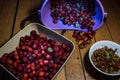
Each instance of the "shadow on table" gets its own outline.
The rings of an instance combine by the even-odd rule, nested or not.
[[[88,52],[89,54],[89,51],[85,54],[84,59],[84,65],[87,72],[90,76],[97,80],[118,80],[119,77],[120,79],[120,76],[108,76],[103,74],[99,72],[94,68],[90,62]]]
[[[38,5],[40,6],[36,6],[32,8],[29,12],[29,15],[21,21],[20,26],[22,30],[24,28],[26,23],[28,22],[31,23],[36,22],[42,24],[42,23],[40,19],[40,15],[38,14],[38,10],[42,8],[41,7],[44,1],[44,0],[42,2],[42,4]]]
[[[4,69],[0,66],[0,80],[18,80],[16,79],[11,75]]]

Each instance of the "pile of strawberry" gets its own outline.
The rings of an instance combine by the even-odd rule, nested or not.
[[[36,34],[38,33],[34,30],[32,30],[30,34],[31,35],[28,35],[20,37],[20,41],[18,46],[17,46],[15,50],[9,53],[4,53],[4,54],[0,59],[0,64],[1,64],[5,67],[19,79],[22,80],[51,80],[56,73],[60,68],[68,57],[71,51],[70,47],[63,43],[62,44],[54,40],[50,39],[49,39],[41,34]]]
[[[86,47],[91,41],[91,40],[95,34],[95,30],[94,32],[93,27],[95,23],[94,24],[94,20],[93,16],[97,13],[95,13],[95,5],[93,0],[50,0],[51,2],[51,15],[53,19],[53,23],[56,23],[54,24],[58,23],[58,20],[62,21],[64,25],[74,25],[76,28],[87,29],[88,32],[76,31],[74,31],[73,36],[78,42],[79,40],[79,47],[82,48]]]

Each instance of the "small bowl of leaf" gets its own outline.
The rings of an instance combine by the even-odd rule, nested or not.
[[[95,69],[102,73],[106,75],[112,76],[116,76],[120,75],[120,45],[112,41],[104,40],[103,41],[99,41],[92,45],[89,51],[89,58],[91,63]]]

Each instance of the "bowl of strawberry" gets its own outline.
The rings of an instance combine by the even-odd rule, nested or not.
[[[95,31],[99,29],[103,25],[104,21],[107,16],[107,14],[104,10],[104,8],[100,0],[44,0],[44,1],[41,8],[38,11],[38,15],[41,22],[47,27],[54,30],[74,30],[73,34],[73,38],[77,41],[80,49],[82,49],[86,47],[91,43],[91,39],[95,36],[96,32]]]
[[[60,30],[66,29],[67,30],[73,30],[86,31],[84,32],[88,31],[89,27],[92,27],[94,31],[97,30],[103,25],[104,19],[106,16],[106,12],[105,12],[102,4],[100,0],[44,0],[44,2],[42,6],[38,11],[38,14],[41,21],[45,26],[51,28],[51,29]]]
[[[30,27],[26,27],[18,33],[11,39],[2,47],[0,49],[0,54],[1,52],[0,59],[0,66],[1,66],[9,73],[15,78],[21,80],[53,80],[65,64],[69,58],[71,56],[74,49],[74,45],[71,41],[55,32],[46,28],[41,25],[37,23],[33,23],[29,25],[28,26]]]

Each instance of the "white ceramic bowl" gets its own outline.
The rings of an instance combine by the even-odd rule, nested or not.
[[[120,55],[120,45],[114,42],[106,40],[101,40],[103,41],[99,41],[92,45],[92,46],[89,51],[89,58],[91,63],[95,69],[102,73],[106,75],[112,76],[116,76],[120,75],[120,71],[119,71],[116,73],[110,74],[102,71],[95,66],[91,58],[92,55],[95,50],[99,48],[103,48],[104,46],[108,46],[108,47],[113,49],[113,50],[117,49],[116,55],[117,54],[119,57]]]

